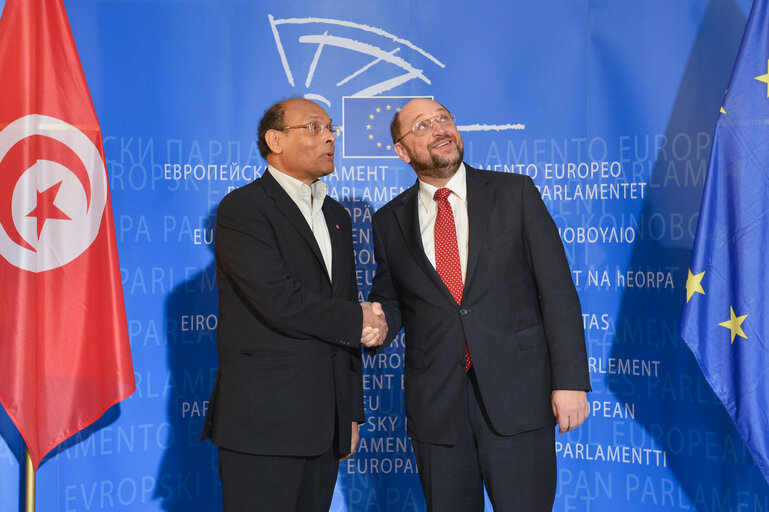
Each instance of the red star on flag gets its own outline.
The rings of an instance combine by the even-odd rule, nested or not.
[[[36,207],[25,216],[29,217],[33,217],[37,219],[37,234],[39,239],[42,230],[46,220],[51,219],[71,220],[72,219],[54,204],[55,200],[63,181],[59,181],[58,183],[41,192],[37,190],[37,198]]]

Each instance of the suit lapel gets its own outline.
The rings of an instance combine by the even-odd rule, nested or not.
[[[494,199],[493,189],[488,186],[488,180],[477,170],[465,165],[466,172],[468,214],[468,237],[468,258],[465,285],[465,294],[471,284],[481,250],[485,240]]]
[[[455,304],[456,303],[450,292],[425,254],[424,248],[419,227],[418,206],[418,182],[402,196],[400,207],[395,210],[395,214],[408,249],[414,259],[422,270],[448,300]]]
[[[330,281],[323,258],[316,240],[307,222],[298,207],[276,180],[272,176],[268,170],[260,179],[265,191],[275,202],[276,209],[282,213],[291,223],[307,243],[320,264],[327,278]]]
[[[341,219],[338,219],[334,212],[328,205],[328,195],[325,200],[322,209],[329,234],[332,252],[332,295],[336,296],[337,293],[340,289],[339,285],[341,284],[345,273],[344,264],[348,255],[344,254],[346,245],[341,228]]]

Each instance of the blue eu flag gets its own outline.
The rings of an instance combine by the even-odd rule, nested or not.
[[[691,264],[686,285],[686,302],[681,319],[681,335],[693,352],[707,380],[731,417],[765,478],[769,481],[769,291],[769,14],[766,0],[756,0],[751,12],[715,132]]]
[[[343,157],[348,158],[398,158],[394,150],[390,133],[390,124],[395,114],[401,110],[403,106],[415,97],[376,96],[378,97],[343,97]]]

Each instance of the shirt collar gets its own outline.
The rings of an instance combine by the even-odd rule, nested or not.
[[[269,165],[268,170],[271,174],[286,192],[296,203],[300,203],[305,197],[308,199],[310,195],[314,198],[313,205],[313,213],[317,212],[322,206],[328,191],[328,186],[322,180],[317,180],[310,186],[295,178]]]
[[[463,161],[456,172],[443,188],[447,188],[462,201],[466,201],[466,171]],[[434,196],[435,192],[439,188],[419,180],[418,179],[419,189],[419,202],[425,211],[429,212],[434,201]]]

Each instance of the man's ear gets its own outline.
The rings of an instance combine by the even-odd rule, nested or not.
[[[270,149],[271,153],[278,154],[282,154],[282,134],[284,133],[278,130],[272,129],[266,132],[265,137],[265,141],[267,145]]]
[[[399,142],[395,144],[394,148],[396,152],[396,153],[406,164],[410,163],[411,158],[410,158],[405,149],[400,142]]]

